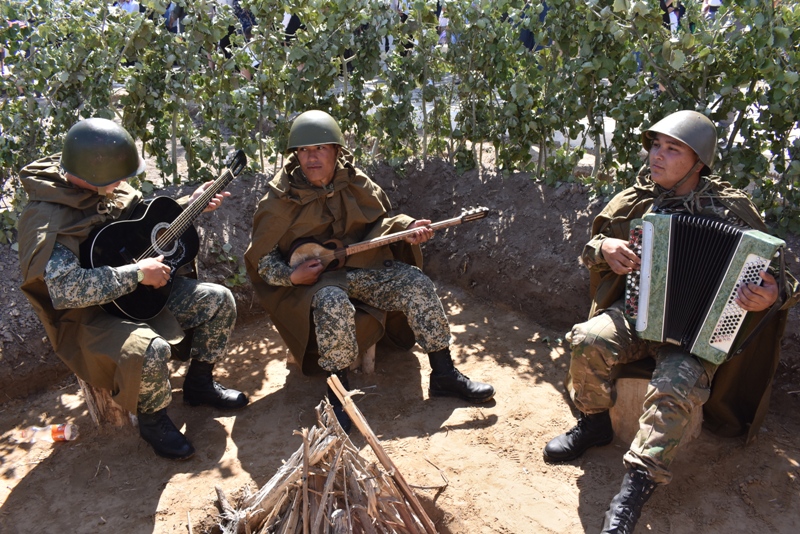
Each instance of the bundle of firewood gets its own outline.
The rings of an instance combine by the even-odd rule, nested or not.
[[[220,526],[224,534],[283,534],[404,533],[435,533],[435,528],[406,483],[383,450],[358,409],[344,392],[345,408],[356,426],[364,433],[382,465],[364,459],[338,424],[330,404],[324,401],[317,408],[318,426],[294,432],[302,436],[303,444],[262,488],[253,494],[247,490],[236,507],[232,506],[219,487],[217,491],[221,511]]]

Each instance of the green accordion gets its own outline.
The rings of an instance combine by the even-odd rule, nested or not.
[[[641,270],[628,275],[626,282],[625,314],[633,323],[641,339],[677,344],[698,357],[716,364],[725,362],[747,313],[736,302],[738,288],[745,283],[761,283],[759,273],[766,270],[778,251],[785,246],[784,242],[765,233],[712,218],[685,214],[650,214],[630,222],[630,246],[641,257]]]

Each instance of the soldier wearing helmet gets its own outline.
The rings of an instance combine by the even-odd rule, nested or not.
[[[125,181],[144,172],[144,164],[129,133],[111,120],[90,117],[77,123],[68,131],[62,151],[25,166],[19,176],[30,199],[18,223],[20,264],[23,276],[23,290],[43,324],[55,352],[75,374],[93,386],[110,390],[119,405],[138,416],[140,435],[162,458],[187,459],[195,452],[193,447],[165,413],[172,398],[168,363],[172,354],[171,346],[181,341],[185,330],[192,329],[190,364],[184,383],[184,401],[192,405],[205,404],[224,409],[242,408],[248,401],[244,394],[213,382],[212,367],[225,356],[227,341],[236,320],[235,302],[228,288],[183,276],[172,276],[163,256],[151,257],[120,267],[84,268],[80,262],[80,247],[96,229],[108,223],[130,218],[142,203],[142,195]],[[146,323],[110,315],[99,306],[135,291],[139,284],[156,288],[174,284],[164,311]],[[187,205],[202,195],[209,182],[177,203]],[[204,211],[216,210],[227,192],[213,197]]]
[[[449,323],[431,280],[418,267],[421,263],[420,245],[432,237],[429,219],[416,220],[406,215],[388,216],[391,206],[385,192],[355,165],[336,120],[324,111],[312,110],[301,114],[294,120],[289,134],[286,163],[270,184],[255,213],[252,241],[245,255],[247,271],[256,293],[291,352],[305,373],[320,371],[338,375],[345,387],[349,387],[347,371],[358,355],[386,335],[399,346],[409,350],[416,341],[428,354],[432,370],[429,391],[430,396],[456,396],[475,403],[490,401],[494,394],[493,386],[468,379],[454,367],[449,348],[450,336]],[[333,269],[317,254],[296,258],[297,245],[313,240],[318,244],[334,240],[347,245],[409,229],[416,230],[391,246],[369,249],[343,258],[343,268]],[[328,397],[343,428],[349,430],[350,422],[337,398],[329,389]]]
[[[589,270],[592,303],[588,321],[575,325],[566,337],[571,346],[569,394],[579,413],[577,426],[549,441],[544,448],[544,460],[553,463],[571,461],[581,456],[589,448],[609,444],[614,437],[609,412],[614,403],[614,380],[622,365],[652,358],[656,366],[644,400],[644,414],[639,421],[639,430],[623,459],[627,469],[619,494],[613,499],[606,514],[602,533],[632,533],[641,511],[657,486],[671,481],[670,464],[675,457],[693,408],[704,405],[705,425],[726,436],[749,432],[748,439],[756,434],[766,409],[769,386],[779,356],[780,340],[789,307],[798,301],[797,282],[789,275],[785,295],[795,295],[784,300],[781,310],[738,357],[719,366],[698,358],[676,345],[642,340],[625,317],[623,303],[626,275],[640,266],[640,258],[629,246],[629,222],[655,209],[660,212],[702,214],[765,231],[765,224],[747,196],[713,175],[717,143],[716,126],[702,113],[686,110],[670,114],[643,132],[641,141],[649,160],[640,172],[635,185],[617,194],[594,220],[590,239],[582,252],[582,261]],[[762,285],[744,284],[739,290],[737,302],[742,308],[762,316],[777,300],[780,292],[774,275],[762,272]]]

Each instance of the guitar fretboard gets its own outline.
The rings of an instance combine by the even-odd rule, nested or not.
[[[244,167],[246,159],[241,149],[235,156],[232,162],[214,182],[173,221],[166,230],[159,234],[154,244],[144,251],[142,255],[136,258],[137,262],[145,258],[157,256],[159,250],[167,249],[172,242],[179,238],[206,208],[212,198],[226,187],[239,173]]]

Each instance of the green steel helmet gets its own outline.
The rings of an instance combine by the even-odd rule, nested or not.
[[[287,149],[285,150],[288,152],[299,147],[326,144],[335,144],[345,147],[345,142],[344,137],[336,121],[332,116],[325,112],[320,110],[310,110],[299,115],[293,122],[290,130]]]
[[[126,130],[111,120],[100,118],[88,118],[80,121],[71,127],[66,136],[61,156],[61,166],[64,171],[81,179],[96,187],[102,187],[140,174],[145,169],[145,163],[140,157],[133,138]]]
[[[654,133],[661,133],[679,140],[687,145],[696,153],[703,164],[711,170],[715,158],[717,146],[717,131],[713,122],[703,114],[695,111],[683,110],[671,114],[656,123],[642,134],[642,144],[649,153],[652,138]]]

